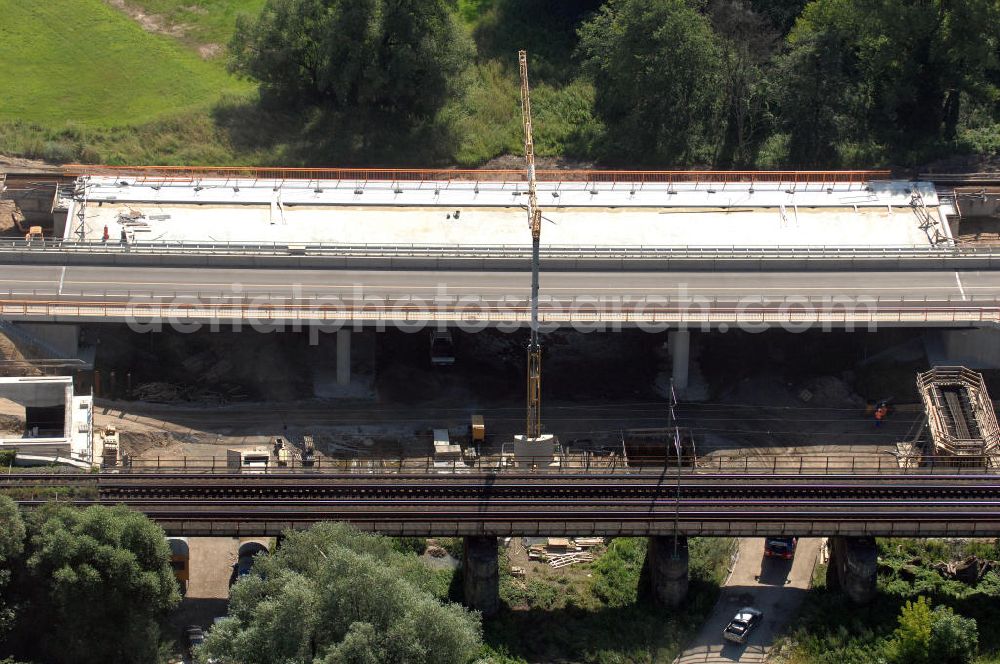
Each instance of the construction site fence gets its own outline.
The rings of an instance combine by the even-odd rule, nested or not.
[[[295,457],[282,464],[274,462],[264,467],[232,467],[225,457],[160,457],[129,460],[123,467],[103,468],[102,473],[138,474],[161,473],[280,475],[303,473],[321,473],[354,475],[467,474],[471,473],[554,474],[693,475],[711,473],[742,475],[788,475],[981,474],[1000,474],[994,456],[981,455],[964,457],[902,456],[890,454],[853,455],[748,455],[676,456],[668,453],[663,456],[638,458],[587,453],[577,453],[551,457],[516,457],[505,455],[486,455],[473,459],[438,460],[433,457],[377,458],[337,458],[316,456],[310,463]]]
[[[71,164],[64,167],[65,174],[78,176],[93,175],[168,180],[193,180],[201,178],[233,178],[267,180],[384,181],[400,182],[411,181],[527,181],[526,169],[392,169],[370,168],[296,168],[155,166],[121,167]],[[891,178],[890,170],[789,171],[669,171],[625,170],[541,169],[536,171],[536,179],[540,181],[632,182],[639,183],[741,182],[814,183],[860,183]]]

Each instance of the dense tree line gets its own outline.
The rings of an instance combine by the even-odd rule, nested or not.
[[[213,628],[197,654],[201,660],[230,664],[320,662],[461,664],[472,660],[482,649],[479,615],[442,599],[449,591],[442,575],[433,573],[417,556],[404,553],[405,543],[359,532],[343,524],[321,524],[306,532],[291,533],[274,555],[255,558],[253,573],[241,579],[233,589],[228,618]],[[123,506],[80,509],[54,503],[23,513],[10,498],[0,495],[0,662],[44,662],[48,664],[148,663],[166,660],[173,648],[171,635],[161,633],[165,618],[180,599],[163,530],[143,515]]]
[[[143,664],[158,660],[161,621],[179,600],[179,592],[169,562],[169,553],[162,530],[142,515],[122,507],[108,508],[95,506],[84,510],[50,504],[23,516],[11,499],[0,495],[0,656],[13,656],[26,661],[74,664],[117,662]]]
[[[574,80],[588,80],[594,91],[591,112],[604,129],[598,138],[566,156],[594,159],[612,165],[752,167],[868,165],[955,151],[1000,152],[1000,0],[591,0],[571,3],[535,0],[393,0],[269,0],[259,18],[241,21],[230,47],[234,70],[259,81],[264,98],[283,104],[364,118],[368,124],[351,128],[362,133],[417,126],[438,120],[448,100],[462,97],[469,83],[468,66],[478,59],[506,62],[511,77],[516,49],[530,48],[537,79],[559,85]],[[458,12],[477,19],[471,30],[459,22]]]

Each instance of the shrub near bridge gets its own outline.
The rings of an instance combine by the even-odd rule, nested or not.
[[[994,559],[1000,558],[997,540],[879,539],[878,595],[869,606],[856,607],[840,593],[829,592],[824,586],[822,570],[818,571],[814,591],[807,594],[797,628],[778,650],[784,653],[784,662],[795,664],[867,664],[874,662],[915,663],[928,662],[994,664],[1000,662],[1000,634],[992,626],[1000,624],[1000,576],[992,570],[972,586],[947,577],[931,566],[944,561],[962,560],[971,555]],[[916,652],[927,653],[928,659],[920,659]]]

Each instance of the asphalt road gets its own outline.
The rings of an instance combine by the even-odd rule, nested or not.
[[[715,609],[692,644],[675,660],[675,664],[763,663],[776,637],[782,632],[794,618],[809,586],[822,540],[817,538],[800,538],[794,561],[783,561],[763,558],[763,538],[742,538],[740,542],[739,557],[730,578],[724,586]],[[751,634],[747,644],[740,645],[727,642],[722,637],[722,631],[738,610],[745,606],[751,606],[764,612],[763,623]]]
[[[205,298],[219,296],[235,299],[263,297],[276,300],[305,299],[418,298],[428,302],[452,300],[457,297],[496,299],[526,299],[529,287],[529,272],[393,271],[216,269],[73,266],[0,266],[0,296],[22,299],[95,300],[107,297],[164,300],[180,294]],[[746,298],[822,297],[881,298],[959,302],[1000,296],[1000,272],[960,271],[927,271],[919,272],[786,272],[782,273],[740,272],[567,272],[542,274],[540,295],[557,300],[619,298],[718,298],[731,302]]]

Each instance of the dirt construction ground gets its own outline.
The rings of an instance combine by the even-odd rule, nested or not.
[[[707,664],[741,662],[761,663],[765,661],[776,635],[782,632],[793,619],[809,587],[822,542],[820,538],[801,538],[793,561],[786,561],[763,557],[764,538],[744,538],[740,541],[738,558],[730,577],[724,585],[715,609],[695,639],[676,660],[674,664]],[[747,644],[739,645],[725,641],[722,637],[723,630],[738,610],[746,605],[761,610],[764,615],[762,625],[752,632]]]

